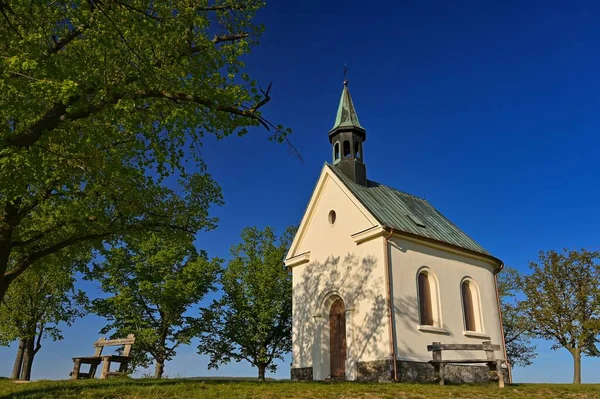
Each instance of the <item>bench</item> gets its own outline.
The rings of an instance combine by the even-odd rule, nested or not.
[[[462,364],[485,363],[488,367],[492,376],[498,378],[498,384],[500,388],[504,388],[504,378],[502,370],[502,364],[506,362],[504,359],[495,359],[495,351],[501,350],[501,346],[491,344],[491,341],[483,341],[482,344],[442,344],[439,342],[435,342],[427,346],[427,350],[432,352],[433,358],[429,363],[433,365],[436,378],[439,378],[439,385],[444,385],[444,369],[446,364]],[[471,359],[442,359],[442,351],[462,351],[464,350],[471,351],[485,351],[486,359],[479,359],[475,358]]]
[[[129,355],[131,350],[131,346],[135,343],[135,338],[134,334],[129,334],[127,338],[121,339],[108,340],[101,338],[94,343],[95,351],[94,356],[82,357],[76,357],[72,358],[74,362],[73,372],[70,375],[73,380],[88,378],[94,378],[98,364],[103,363],[100,379],[106,379],[110,376],[127,375],[127,367],[130,359]],[[123,350],[122,355],[101,355],[105,346],[123,346]],[[119,369],[115,372],[110,372],[110,367],[112,362],[119,363]],[[80,369],[82,364],[89,364],[90,368],[87,373],[81,372]]]

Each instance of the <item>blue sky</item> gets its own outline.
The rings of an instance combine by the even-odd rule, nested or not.
[[[348,64],[351,93],[362,125],[368,130],[364,153],[369,178],[428,199],[433,205],[507,265],[524,271],[541,250],[568,247],[598,249],[600,214],[597,210],[600,181],[597,164],[600,120],[600,98],[598,4],[579,2],[380,1],[375,5],[347,0],[289,2],[272,0],[258,16],[267,28],[260,44],[247,59],[248,72],[264,86],[273,80],[272,101],[265,108],[266,117],[295,130],[290,139],[303,155],[303,164],[285,152],[286,147],[267,141],[268,133],[256,128],[243,138],[207,139],[202,149],[210,171],[222,187],[226,204],[213,212],[220,218],[219,229],[199,236],[198,244],[213,256],[228,257],[229,246],[237,241],[243,226],[274,226],[279,230],[300,220],[323,163],[330,160],[331,152],[326,133],[332,127],[342,87],[344,62]],[[70,356],[89,355],[103,320],[89,316],[64,331],[65,341],[45,343],[34,364],[33,378],[67,378],[72,364]],[[535,366],[514,370],[515,382],[571,382],[573,361],[566,350],[551,351],[549,342],[540,341]],[[257,375],[247,364],[233,364],[208,372],[206,358],[196,354],[195,345],[182,348],[178,356],[165,367],[167,375]],[[600,359],[583,359],[583,382],[600,382]],[[0,348],[0,375],[10,374],[14,348]],[[289,377],[289,358],[274,376]],[[89,285],[90,296],[97,295],[96,287]]]

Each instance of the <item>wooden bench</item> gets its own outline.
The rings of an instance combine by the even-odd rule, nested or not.
[[[483,344],[442,344],[439,342],[435,342],[427,346],[427,350],[432,352],[433,360],[428,362],[434,366],[436,378],[439,378],[439,385],[444,385],[444,371],[445,365],[450,363],[455,364],[462,364],[485,363],[493,376],[498,378],[498,384],[500,388],[504,388],[504,378],[502,370],[502,364],[506,362],[504,359],[496,359],[494,351],[501,350],[500,345],[494,345],[489,341],[483,341]],[[473,351],[485,351],[486,359],[442,359],[442,351],[462,351],[464,350]]]
[[[70,375],[73,380],[88,378],[94,378],[98,364],[103,363],[100,379],[106,379],[110,376],[127,375],[127,367],[130,359],[129,355],[131,350],[131,346],[135,343],[135,338],[134,334],[129,334],[127,338],[121,339],[108,340],[101,338],[94,343],[95,351],[94,356],[72,358],[74,362],[73,372]],[[101,355],[105,346],[123,346],[123,350],[122,355]],[[112,362],[119,363],[119,369],[115,372],[110,372],[110,367]],[[80,372],[81,364],[89,364],[90,368],[88,373]]]

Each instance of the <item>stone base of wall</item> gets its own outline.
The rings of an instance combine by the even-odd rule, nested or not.
[[[455,384],[466,383],[479,383],[497,380],[495,372],[491,372],[487,366],[462,365],[449,364],[444,367],[445,383]],[[426,362],[400,361],[396,361],[398,382],[425,383],[434,383],[434,370],[433,366]],[[391,360],[376,360],[378,361],[357,362],[357,368],[356,381],[365,382],[393,382],[393,369]],[[313,367],[305,367],[303,368],[291,368],[291,381],[313,381]],[[507,369],[503,369],[504,375],[504,381],[508,383],[508,373]]]
[[[390,360],[376,360],[378,361],[358,362],[357,365],[357,376],[355,380],[365,382],[393,382],[393,362]]]
[[[445,382],[458,384],[463,383],[479,383],[497,380],[496,372],[491,372],[487,366],[463,365],[447,364],[444,369]],[[400,382],[434,382],[434,370],[433,366],[425,362],[397,361],[397,375]],[[508,383],[508,371],[503,368],[504,381]]]
[[[294,381],[312,381],[313,379],[313,368],[311,367],[306,367],[302,368],[291,368],[291,380]]]

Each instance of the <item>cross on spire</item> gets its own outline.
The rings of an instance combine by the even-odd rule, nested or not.
[[[346,63],[344,65],[344,69],[343,73],[344,77],[344,82],[343,82],[346,87],[348,84],[347,74],[348,70]]]

